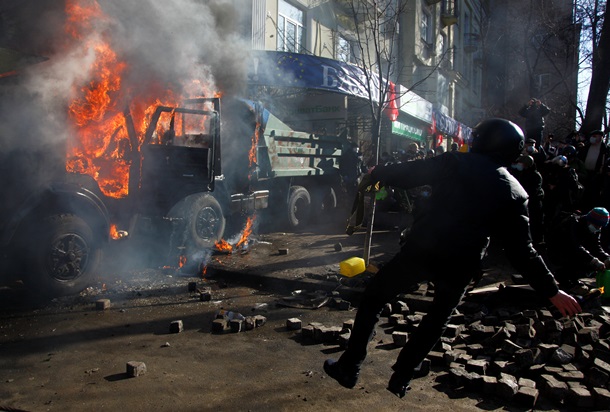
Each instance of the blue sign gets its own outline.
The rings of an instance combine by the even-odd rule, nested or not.
[[[253,52],[254,62],[248,74],[250,84],[258,84],[278,86],[307,88],[341,93],[368,99],[369,95],[366,86],[366,79],[364,71],[357,66],[322,57],[294,53],[265,51],[263,52]],[[377,97],[373,90],[373,98]]]

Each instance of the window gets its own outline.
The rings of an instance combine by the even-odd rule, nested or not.
[[[337,38],[336,59],[343,62],[355,63],[355,56],[352,43],[351,41],[341,35],[338,35]]]
[[[428,10],[422,7],[421,23],[420,30],[420,34],[421,38],[426,45],[430,45],[432,42],[432,19],[430,14]]]
[[[283,0],[279,0],[278,5],[278,25],[277,48],[278,51],[296,52],[298,53],[302,51],[303,23],[304,18],[303,11],[295,7]]]

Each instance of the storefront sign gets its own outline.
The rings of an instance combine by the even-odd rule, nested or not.
[[[293,108],[285,114],[295,120],[324,120],[345,119],[347,115],[346,99],[344,95],[334,94],[335,95],[311,96],[305,100],[300,102]]]
[[[391,129],[393,134],[399,135],[407,138],[424,142],[425,140],[425,130],[397,121],[393,121]]]
[[[432,104],[415,93],[409,90],[405,87],[401,85],[398,85],[398,98],[399,108],[401,111],[406,113],[429,124],[432,124],[432,118],[433,108]]]

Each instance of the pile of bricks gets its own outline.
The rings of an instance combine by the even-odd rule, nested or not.
[[[455,385],[471,390],[493,395],[529,408],[533,407],[541,396],[557,404],[585,408],[609,407],[610,398],[610,313],[602,307],[593,308],[574,317],[557,319],[550,310],[545,308],[521,310],[517,308],[499,308],[489,311],[485,306],[466,301],[451,317],[445,333],[428,357],[432,366],[446,367]],[[387,316],[395,346],[405,346],[411,332],[417,327],[425,313],[410,311],[403,295],[402,299],[387,305],[382,316]]]
[[[241,318],[234,318],[230,319],[225,316],[217,315],[217,318],[212,321],[212,333],[219,333],[230,332],[235,333],[252,330],[255,328],[263,326],[268,319],[263,315],[248,316]]]
[[[571,318],[559,318],[558,313],[544,307],[533,309],[520,309],[516,307],[500,307],[490,310],[483,305],[466,299],[453,314],[443,336],[419,368],[428,370],[431,366],[447,370],[445,374],[456,387],[497,397],[523,407],[533,408],[542,397],[558,405],[582,408],[607,408],[610,403],[610,309],[599,305]],[[411,311],[410,306],[416,307],[428,306],[434,291],[420,290],[418,299],[413,299],[414,295],[400,295],[398,299],[385,307],[381,315],[387,318],[394,346],[398,348],[405,345],[411,332],[417,328],[426,312]],[[314,322],[303,327],[299,318],[287,319],[286,326],[288,330],[300,330],[302,341],[312,343],[337,344],[346,349],[354,320],[345,321],[342,326],[329,326]]]
[[[352,320],[345,321],[342,326],[325,326],[324,324],[317,322],[312,322],[305,326],[302,326],[300,319],[296,318],[287,319],[286,326],[288,330],[300,330],[302,340],[305,342],[309,342],[322,344],[323,343],[327,344],[338,343],[342,348],[346,348],[350,336],[354,321]]]

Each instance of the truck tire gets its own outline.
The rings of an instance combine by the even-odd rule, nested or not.
[[[94,273],[98,270],[102,255],[102,243],[94,238],[92,229],[82,218],[71,214],[63,214],[47,217],[42,223],[34,238],[30,240],[29,254],[31,258],[28,267],[28,273],[24,280],[27,285],[40,294],[47,296],[59,296],[77,293],[81,291],[92,283]]]
[[[208,194],[202,194],[189,199],[184,216],[186,225],[187,243],[186,245],[188,250],[198,250],[213,247],[216,242],[223,238],[226,222],[220,203],[212,196]]]
[[[309,192],[303,186],[293,186],[290,190],[287,205],[287,210],[288,226],[294,229],[302,228],[307,224],[311,215],[312,206]]]

